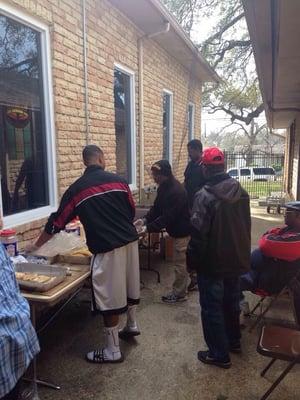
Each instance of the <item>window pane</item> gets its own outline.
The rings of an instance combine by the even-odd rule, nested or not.
[[[253,171],[255,175],[275,175],[275,172],[273,168],[268,168],[263,167],[259,168],[253,168]]]
[[[171,111],[171,95],[164,92],[163,97],[163,144],[162,159],[164,159],[169,160],[170,150],[170,133]]]
[[[115,115],[115,124],[116,146],[116,166],[117,174],[125,178],[130,183],[132,183],[131,149],[132,134],[131,117],[131,76],[122,72],[115,68],[114,75],[114,93]]]
[[[5,216],[19,212],[34,209],[49,204],[46,156],[46,136],[44,120],[43,97],[43,86],[41,68],[41,52],[40,33],[20,23],[0,14],[0,164],[3,211]]]
[[[238,173],[237,169],[231,169],[233,170],[229,170],[228,173],[231,177],[238,176]]]
[[[251,174],[250,175],[250,170],[248,169],[241,169],[240,171],[240,175],[243,176],[250,176]]]

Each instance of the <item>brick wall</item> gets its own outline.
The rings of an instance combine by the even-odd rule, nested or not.
[[[59,195],[82,173],[81,149],[86,143],[86,133],[84,99],[84,82],[82,12],[80,0],[13,0],[9,3],[50,25],[55,121],[57,152],[57,176]],[[89,117],[90,142],[101,146],[105,152],[107,160],[107,169],[114,171],[116,166],[115,121],[113,83],[113,72],[114,62],[132,70],[135,74],[136,97],[137,167],[137,182],[139,182],[138,121],[138,54],[137,41],[142,34],[126,17],[122,15],[106,0],[87,0],[87,22]],[[182,66],[153,40],[145,40],[144,60],[145,154],[145,185],[151,182],[147,170],[153,162],[161,158],[162,132],[162,90],[167,89],[174,93],[174,110],[173,167],[178,178],[182,179],[183,171],[187,161],[186,145],[187,141],[187,108],[190,101],[195,103],[195,136],[200,138],[200,115],[201,87],[200,82],[193,80]],[[32,232],[37,233],[45,221],[35,221],[34,223],[18,227],[21,239],[32,239]]]
[[[193,79],[190,75],[183,67],[152,40],[146,40],[144,46],[144,123],[145,127],[144,131],[145,139],[145,184],[151,183],[151,178],[147,172],[153,163],[161,158],[162,152],[163,90],[165,89],[173,92],[173,169],[177,177],[181,180],[183,179],[183,174],[187,161],[187,152],[186,147],[188,140],[188,121],[187,114],[189,101],[195,103],[195,137],[200,138],[200,122],[201,84]]]

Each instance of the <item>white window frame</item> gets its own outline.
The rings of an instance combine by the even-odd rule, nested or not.
[[[174,109],[173,111],[174,97],[173,92],[167,89],[163,89],[163,95],[166,94],[170,96],[170,103],[169,122],[169,146],[168,151],[169,149],[168,156],[168,160],[171,165],[172,165],[173,153],[173,127],[174,113],[173,115]]]
[[[131,172],[132,182],[129,183],[129,188],[133,191],[137,190],[137,175],[136,171],[137,167],[136,162],[136,111],[135,106],[136,108],[135,89],[135,72],[129,68],[123,65],[118,63],[114,63],[114,68],[130,77],[130,89],[131,93],[130,100],[131,98],[130,109],[130,115],[131,137],[131,166],[130,164]]]
[[[8,228],[32,222],[46,217],[57,209],[58,201],[57,179],[56,160],[56,150],[53,99],[52,71],[51,66],[51,53],[49,28],[46,24],[22,11],[7,4],[0,0],[0,13],[12,19],[32,28],[40,33],[41,43],[41,59],[42,67],[43,93],[45,120],[47,160],[48,182],[49,205],[31,210],[18,213],[3,217],[4,228]],[[3,216],[1,185],[0,187],[0,212]]]
[[[189,141],[195,138],[195,104],[191,102],[189,102],[188,105],[188,141]],[[191,106],[192,108],[192,118],[191,135],[190,132],[190,127],[189,110]]]

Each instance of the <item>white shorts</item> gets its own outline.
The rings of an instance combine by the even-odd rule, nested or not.
[[[104,315],[115,315],[125,313],[129,305],[138,304],[140,299],[140,277],[139,262],[138,241],[136,241],[106,253],[102,253],[98,254],[93,257],[91,266],[92,286],[92,305],[93,311],[97,311]]]

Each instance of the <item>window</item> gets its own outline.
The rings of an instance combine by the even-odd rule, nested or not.
[[[257,167],[253,168],[253,173],[256,175],[275,175],[275,170],[273,168],[269,167]]]
[[[228,171],[228,174],[232,177],[237,177],[238,175],[238,170],[236,169],[232,169]]]
[[[53,117],[50,99],[52,98],[49,67],[46,63],[49,56],[49,40],[47,27],[29,19],[8,6],[0,6],[0,172],[1,176],[0,195],[0,207],[4,217],[4,223],[6,227],[31,221],[48,215],[56,207],[55,152],[52,132],[53,124]]]
[[[134,99],[134,73],[120,66],[115,66],[114,73],[114,94],[115,116],[116,153],[116,170],[117,174],[125,178],[129,184],[135,186],[136,182],[136,169],[135,156],[136,152],[135,145],[135,123],[134,110],[135,106]]]
[[[251,174],[250,169],[246,168],[242,168],[240,171],[240,175],[243,176],[250,176]]]
[[[164,91],[163,94],[163,134],[162,159],[165,159],[172,163],[172,146],[173,124],[173,94],[168,91]]]
[[[193,103],[189,103],[188,108],[188,141],[192,140],[194,137],[195,119],[195,106]]]

